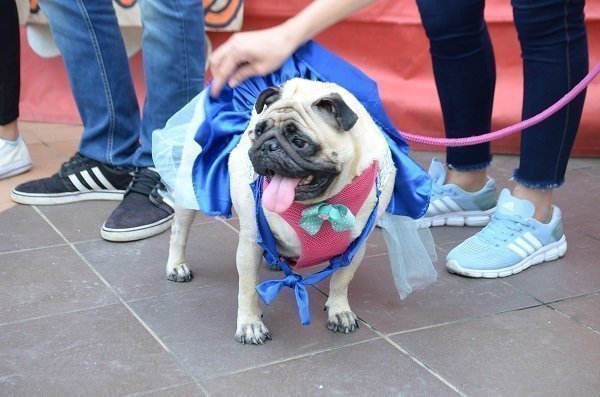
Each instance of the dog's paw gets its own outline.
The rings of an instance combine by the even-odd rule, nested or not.
[[[192,273],[186,263],[178,265],[167,271],[167,279],[171,281],[180,282],[186,282],[192,280]]]
[[[342,311],[344,312],[334,313],[336,314],[330,313],[327,323],[327,328],[333,332],[348,333],[352,332],[359,328],[359,324],[357,316],[351,311]]]
[[[253,344],[257,345],[260,344],[264,344],[266,340],[270,340],[272,339],[268,329],[261,320],[250,324],[243,324],[239,326],[236,331],[235,338],[237,341],[243,344]]]

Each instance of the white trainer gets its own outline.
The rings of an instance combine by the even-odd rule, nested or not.
[[[32,163],[26,144],[19,136],[16,141],[12,141],[0,138],[0,179],[4,179],[16,175],[26,172],[31,168]]]

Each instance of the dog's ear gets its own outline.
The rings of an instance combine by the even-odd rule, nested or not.
[[[340,94],[334,92],[326,96],[319,99],[313,103],[313,106],[328,113],[334,118],[337,125],[341,130],[346,131],[350,130],[354,126],[358,119],[358,117],[346,103],[343,99]]]
[[[268,87],[260,93],[257,99],[255,104],[255,108],[256,112],[260,114],[264,109],[265,106],[269,106],[276,101],[281,98],[281,92],[280,88],[276,87]]]

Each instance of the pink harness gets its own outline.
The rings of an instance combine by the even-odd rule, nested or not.
[[[320,230],[313,237],[298,225],[302,215],[302,211],[310,206],[294,202],[290,208],[279,215],[294,229],[301,242],[301,255],[297,258],[287,258],[286,260],[293,268],[298,269],[313,266],[324,262],[344,252],[350,244],[350,230],[338,232],[334,231],[329,222],[324,222]],[[376,180],[378,167],[376,162],[359,176],[355,177],[353,181],[340,192],[326,201],[330,204],[344,204],[356,216],[372,190]],[[265,179],[263,189],[268,184]]]

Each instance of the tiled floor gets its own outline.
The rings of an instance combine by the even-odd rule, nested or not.
[[[118,244],[102,241],[98,228],[116,204],[112,202],[91,202],[49,207],[13,206],[8,198],[9,187],[23,180],[50,174],[76,150],[80,127],[21,123],[21,128],[36,164],[32,172],[0,183],[0,396],[136,395],[153,396],[403,396],[600,396],[600,187],[600,159],[572,159],[565,187],[556,192],[556,203],[563,208],[569,251],[563,259],[535,267],[507,279],[475,280],[448,274],[442,265],[445,253],[464,238],[476,232],[476,228],[437,228],[433,230],[439,258],[437,283],[400,301],[395,290],[380,229],[370,238],[367,257],[350,287],[350,301],[362,322],[359,331],[347,335],[331,334],[324,325],[327,287],[310,290],[313,325],[303,327],[298,322],[294,301],[288,291],[263,311],[274,340],[263,346],[243,346],[234,341],[237,288],[237,276],[234,263],[237,238],[237,220],[222,221],[197,215],[187,251],[195,277],[190,283],[180,284],[167,281],[163,272],[168,250],[168,233],[139,242]],[[518,161],[515,157],[496,156],[492,174],[504,187]],[[433,154],[419,152],[414,155],[425,167]],[[265,270],[261,278],[274,277]]]

